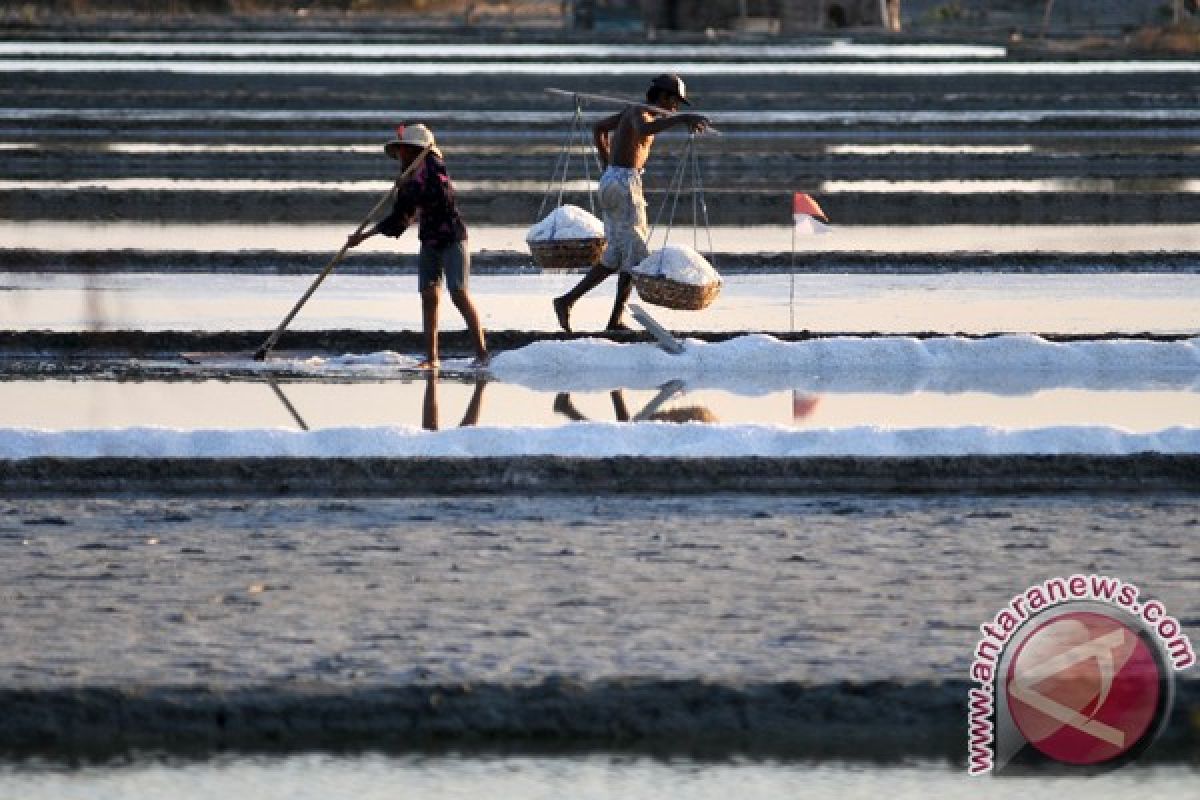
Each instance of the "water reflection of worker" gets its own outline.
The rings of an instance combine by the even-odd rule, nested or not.
[[[422,427],[427,430],[434,431],[439,430],[439,413],[437,392],[438,377],[436,372],[432,371],[426,377],[426,383],[423,402]],[[487,381],[485,377],[479,375],[475,382],[472,394],[459,427],[474,426],[478,424],[482,408],[483,394]]]
[[[556,395],[553,406],[553,410],[576,422],[586,422],[591,420],[581,413],[574,405],[568,392],[561,392]],[[609,392],[617,422],[627,422],[631,420],[621,389],[616,389]]]
[[[691,422],[716,423],[720,420],[707,407],[696,405],[680,407],[646,414],[645,411],[635,416],[630,415],[621,389],[616,389],[609,392],[616,421],[620,422],[643,421],[656,421],[680,423]],[[569,393],[561,392],[556,395],[553,407],[554,411],[576,422],[587,422],[592,421],[576,408]],[[655,401],[651,401],[647,409],[658,406]]]

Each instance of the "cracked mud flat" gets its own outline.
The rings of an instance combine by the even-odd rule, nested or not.
[[[126,747],[280,749],[362,744],[397,749],[453,743],[686,748],[862,756],[953,756],[960,748],[966,668],[982,622],[1022,588],[1053,576],[1092,572],[1122,577],[1163,602],[1188,630],[1200,628],[1193,587],[1200,576],[1200,505],[1192,495],[996,497],[768,496],[555,498],[267,499],[248,497],[5,500],[0,506],[0,584],[3,588],[0,748],[12,752],[98,752]],[[1183,683],[1173,732],[1158,749],[1165,758],[1194,757],[1196,731],[1185,720],[1200,704],[1194,683]]]

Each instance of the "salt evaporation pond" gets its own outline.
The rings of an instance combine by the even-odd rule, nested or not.
[[[835,226],[825,236],[801,238],[794,243],[798,252],[948,253],[963,252],[1015,253],[1028,252],[1106,254],[1157,251],[1188,251],[1200,249],[1200,224],[1142,225],[1019,225]],[[220,252],[266,250],[335,252],[353,225],[290,224],[184,223],[41,221],[0,221],[0,236],[9,247],[54,251],[139,249]],[[719,253],[791,252],[791,228],[776,226],[717,226],[711,227],[713,247]],[[526,253],[525,226],[472,226],[469,239],[474,253],[493,249]],[[398,259],[412,259],[415,253],[407,242],[368,240],[358,251],[396,253]],[[691,237],[681,232],[679,241],[688,242]],[[1097,270],[1103,269],[1103,260],[1097,259]]]
[[[482,387],[456,380],[406,380],[344,383],[240,381],[124,381],[0,380],[0,429],[32,428],[55,431],[129,428],[146,425],[181,430],[215,429],[248,430],[276,427],[319,429],[354,427],[404,426],[450,429],[465,423],[487,426],[561,427],[575,422],[670,421],[731,425],[756,424],[803,429],[841,429],[873,426],[889,430],[971,426],[1016,430],[1063,426],[1094,426],[1147,434],[1172,427],[1200,428],[1200,398],[1194,389],[1135,390],[1044,389],[1010,397],[981,391],[892,393],[829,391],[814,387],[749,394],[710,388],[668,390],[664,403],[655,403],[660,391],[614,387],[610,390],[556,391],[494,381]]]
[[[632,756],[528,757],[345,757],[308,755],[281,759],[223,758],[208,762],[179,764],[141,763],[120,766],[65,769],[32,766],[0,767],[0,795],[15,797],[54,797],[58,800],[133,800],[168,796],[180,800],[238,797],[305,799],[338,797],[375,798],[418,797],[428,800],[487,797],[499,800],[534,800],[569,797],[579,800],[632,800],[669,797],[722,800],[734,795],[742,800],[774,800],[790,796],[915,800],[935,797],[947,800],[1009,798],[1018,791],[1023,800],[1058,800],[1065,795],[1083,793],[1091,800],[1105,800],[1138,796],[1179,796],[1200,779],[1200,772],[1188,767],[1133,768],[1091,778],[1047,777],[1020,779],[969,778],[964,770],[941,764],[874,765],[870,764],[795,764],[734,760],[711,763],[681,759],[659,760]]]
[[[478,58],[562,59],[571,57],[602,59],[688,56],[723,59],[774,58],[788,60],[817,57],[939,59],[1002,58],[1006,52],[1003,47],[984,45],[919,43],[907,44],[867,44],[838,38],[824,43],[752,45],[586,44],[558,43],[552,45],[523,43],[474,45],[451,42],[431,44],[417,42],[389,43],[288,42],[260,41],[244,43],[235,40],[247,34],[226,30],[221,38],[235,41],[207,42],[19,41],[0,42],[0,56],[153,56],[175,58],[179,56],[325,58],[331,57],[364,59],[387,58],[423,59]]]
[[[1200,406],[1195,400],[1200,381],[1200,338],[1173,342],[1126,340],[1056,343],[1030,336],[968,338],[848,337],[790,343],[758,334],[716,343],[689,341],[683,354],[669,355],[649,344],[617,344],[605,340],[545,341],[496,355],[489,380],[413,380],[414,357],[390,352],[336,357],[304,356],[243,365],[241,372],[264,382],[203,379],[226,368],[148,362],[145,367],[177,379],[141,382],[12,380],[0,384],[0,455],[9,458],[123,456],[172,457],[274,455],[310,456],[523,455],[785,456],[826,454],[929,455],[972,453],[1078,453],[1195,452],[1200,449]]]
[[[322,60],[305,62],[258,59],[223,60],[135,58],[46,58],[0,58],[0,72],[69,73],[143,73],[147,72],[206,75],[365,75],[465,76],[470,75],[557,76],[641,76],[671,71],[692,76],[813,76],[833,74],[867,76],[1035,76],[1192,74],[1200,71],[1200,62],[1163,60],[1118,61],[1112,60],[1046,62],[1042,61],[914,61],[876,60],[857,62],[819,61],[757,61],[721,62],[689,61],[570,61],[467,60],[381,61]]]
[[[1196,331],[1196,304],[1200,294],[1200,274],[1113,274],[795,275],[794,309],[790,304],[791,278],[786,274],[729,274],[720,298],[702,313],[653,308],[655,318],[672,330],[737,331],[741,330],[904,333],[929,331],[975,333],[1027,331],[1054,333],[1137,332],[1175,333]],[[312,281],[308,275],[264,276],[149,273],[96,275],[0,273],[0,315],[9,330],[272,330]],[[371,276],[336,274],[326,282],[290,326],[292,330],[347,329],[420,330],[421,322],[415,275]],[[474,275],[470,285],[485,328],[499,330],[554,331],[557,325],[550,300],[574,286],[579,276],[570,274]],[[588,294],[575,307],[571,318],[576,331],[596,330],[609,315],[613,291],[610,285]],[[443,330],[460,329],[463,323],[447,301],[441,313]]]

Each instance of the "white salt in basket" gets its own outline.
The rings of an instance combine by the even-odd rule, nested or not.
[[[676,310],[701,310],[711,305],[719,294],[723,283],[720,277],[703,256],[687,246],[670,245],[652,254],[634,269],[632,273],[634,284],[641,299],[648,303]],[[690,280],[678,280],[685,273]]]
[[[600,220],[583,209],[572,205],[562,205],[530,229],[526,238],[535,263],[543,270],[559,270],[577,268],[589,268],[599,263],[607,243]]]

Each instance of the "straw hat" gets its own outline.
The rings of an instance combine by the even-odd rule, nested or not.
[[[424,124],[400,125],[396,130],[397,138],[388,141],[384,146],[385,154],[394,159],[398,158],[397,149],[399,145],[409,145],[422,149],[427,147],[438,156],[442,156],[441,151],[437,146],[433,133]]]

